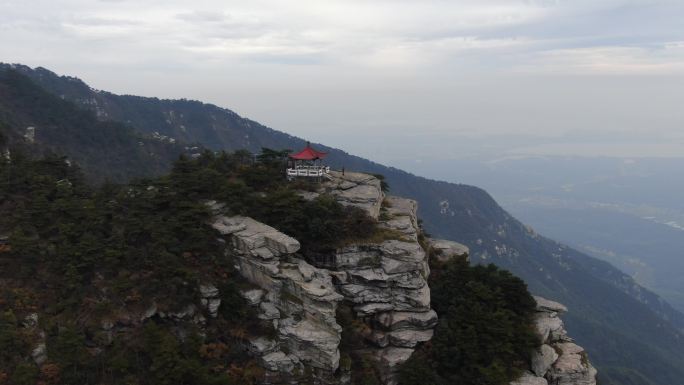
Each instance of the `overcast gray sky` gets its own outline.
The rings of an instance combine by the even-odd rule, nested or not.
[[[684,155],[684,0],[400,0],[382,1],[338,0],[161,1],[93,0],[0,0],[0,61],[43,66],[58,73],[81,77],[93,87],[115,92],[172,98],[185,97],[215,103],[272,127],[388,163],[405,162],[407,158],[445,158],[473,155],[501,156],[532,153],[634,155]]]

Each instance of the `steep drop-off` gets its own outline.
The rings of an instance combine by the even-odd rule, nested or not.
[[[431,309],[430,290],[427,281],[430,272],[426,247],[440,251],[431,254],[443,262],[467,254],[467,248],[457,243],[441,240],[431,240],[423,245],[419,241],[420,230],[417,220],[417,207],[415,201],[397,197],[386,197],[380,187],[380,180],[370,175],[349,173],[334,173],[333,180],[324,184],[316,193],[302,192],[309,200],[321,193],[331,194],[344,204],[363,208],[391,233],[391,239],[365,241],[340,248],[327,256],[315,256],[309,263],[298,256],[299,242],[271,227],[246,217],[223,216],[221,203],[211,202],[215,215],[212,226],[222,234],[238,256],[236,266],[240,273],[259,288],[242,292],[252,305],[259,309],[259,318],[271,320],[277,332],[275,338],[256,337],[250,341],[252,353],[269,372],[268,378],[296,378],[296,372],[312,372],[321,383],[349,384],[354,371],[359,371],[347,358],[341,368],[341,342],[345,332],[335,314],[341,301],[352,304],[354,321],[361,327],[364,344],[352,351],[342,351],[342,355],[361,354],[374,361],[383,384],[397,384],[397,370],[410,358],[417,346],[432,339],[439,315]],[[529,369],[513,385],[596,385],[596,370],[589,364],[586,353],[569,338],[557,313],[567,311],[563,305],[536,297],[538,311],[533,323],[542,345],[533,353]]]

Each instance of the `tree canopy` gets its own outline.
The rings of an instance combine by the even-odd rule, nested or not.
[[[530,295],[524,282],[510,273],[493,266],[470,266],[466,258],[456,258],[444,264],[432,266],[430,280],[432,305],[439,315],[439,322],[433,339],[421,347],[401,369],[399,382],[403,385],[433,384],[486,385],[502,385],[507,384],[521,374],[521,369],[529,367],[530,353],[540,344],[532,326],[532,319],[535,309],[535,301]]]

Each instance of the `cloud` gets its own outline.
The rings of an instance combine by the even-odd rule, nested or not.
[[[37,45],[42,37],[40,24],[48,20],[60,32],[49,37],[65,46],[76,45],[73,39],[88,41],[108,39],[112,45],[111,54],[120,60],[126,47],[135,51],[137,46],[156,46],[152,53],[161,54],[172,60],[187,54],[200,54],[204,57],[253,60],[278,64],[279,60],[262,60],[266,58],[302,58],[282,62],[327,65],[410,68],[448,67],[456,64],[461,69],[462,56],[481,55],[473,62],[500,61],[500,67],[514,70],[541,65],[544,71],[590,72],[669,71],[679,67],[679,56],[661,55],[656,62],[638,58],[648,53],[646,46],[666,43],[655,36],[642,36],[637,28],[629,36],[613,36],[613,40],[646,40],[637,47],[617,43],[605,45],[607,36],[626,27],[620,23],[632,20],[636,13],[654,10],[671,11],[672,6],[635,7],[627,0],[590,1],[586,0],[492,0],[485,2],[478,0],[383,0],[370,2],[358,0],[333,0],[322,2],[291,2],[256,0],[249,2],[227,1],[202,1],[190,6],[185,1],[109,2],[92,2],[84,0],[65,0],[49,2],[11,2],[0,8],[6,51],[19,44]],[[132,62],[146,58],[131,55]],[[500,56],[509,54],[513,55],[502,62]],[[42,12],[34,12],[39,3]]]
[[[426,141],[442,141],[446,147],[463,136],[494,137],[507,133],[557,137],[578,128],[614,133],[640,129],[672,133],[684,124],[679,108],[684,92],[676,83],[684,71],[684,38],[681,31],[684,3],[676,0],[340,0],[311,1],[255,0],[202,0],[191,2],[183,0],[6,0],[0,3],[0,60],[47,67],[59,73],[80,76],[97,88],[162,97],[188,97],[211,101],[296,134],[342,136],[350,146],[359,141],[351,133],[382,138],[395,132],[419,132]]]
[[[658,75],[684,73],[684,46],[679,43],[663,43],[653,47],[602,46],[582,48],[554,49],[543,51],[535,55],[537,59],[520,67],[521,71],[534,72],[612,75],[649,74],[654,74]]]

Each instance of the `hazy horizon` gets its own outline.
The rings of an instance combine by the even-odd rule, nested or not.
[[[374,2],[338,1],[285,4],[273,1],[234,2],[202,1],[187,5],[177,1],[83,1],[9,1],[0,4],[0,61],[46,67],[60,74],[80,77],[93,87],[114,92],[164,98],[189,98],[217,104],[276,129],[347,150],[352,153],[393,165],[475,156],[561,155],[643,157],[684,157],[684,116],[680,105],[684,97],[684,30],[680,27],[684,4],[674,1],[491,1],[485,5],[474,0]]]

